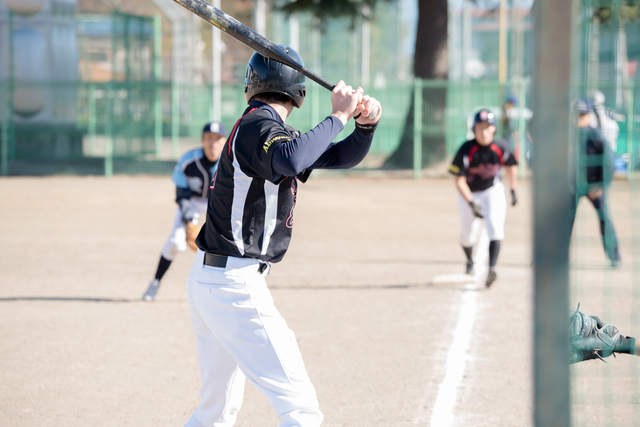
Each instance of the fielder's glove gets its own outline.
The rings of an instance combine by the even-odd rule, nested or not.
[[[186,236],[186,240],[187,244],[192,250],[197,251],[198,248],[196,244],[196,239],[202,227],[203,226],[196,224],[198,223],[190,222],[185,225]]]
[[[515,206],[517,202],[516,194],[515,190],[511,190],[511,206]]]
[[[483,214],[480,211],[479,206],[478,206],[472,201],[470,201],[469,204],[472,210],[474,215],[478,218],[484,218]]]
[[[597,358],[602,360],[614,353],[619,353],[634,354],[635,338],[631,337],[623,336],[616,327],[605,323],[597,317],[586,315],[578,311],[570,311],[570,322],[571,348],[570,363],[574,363]]]

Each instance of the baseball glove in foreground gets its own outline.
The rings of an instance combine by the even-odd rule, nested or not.
[[[570,311],[571,356],[570,363],[574,363],[597,358],[604,361],[604,358],[616,353],[637,354],[635,338],[622,335],[616,327],[605,323],[597,317],[586,315],[578,310],[574,311]]]

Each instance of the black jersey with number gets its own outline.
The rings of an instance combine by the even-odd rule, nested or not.
[[[482,146],[474,139],[464,143],[458,151],[448,171],[455,175],[466,177],[466,181],[471,191],[474,192],[485,190],[493,186],[495,182],[500,180],[500,172],[501,166],[511,166],[519,164],[511,151],[508,142],[502,139],[495,139],[489,146]]]
[[[267,111],[262,103],[262,108],[256,107],[248,108],[244,115],[236,124],[227,141],[220,158],[217,171],[210,186],[206,222],[197,239],[197,246],[207,252],[228,256],[252,258],[273,262],[281,261],[290,243],[298,181],[305,182],[311,171],[305,171],[294,177],[279,176],[272,170],[272,158],[275,146],[297,137],[296,130],[274,119],[275,111]]]

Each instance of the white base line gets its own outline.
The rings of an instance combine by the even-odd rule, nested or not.
[[[457,390],[463,378],[467,357],[467,352],[475,319],[477,308],[477,297],[478,293],[473,291],[464,292],[458,323],[454,332],[454,339],[448,354],[446,364],[446,373],[444,378],[439,387],[438,394],[434,405],[430,424],[432,427],[449,426],[453,425],[454,415],[453,411],[456,401]]]
[[[467,353],[476,316],[478,292],[471,290],[463,294],[458,320],[454,333],[454,339],[447,356],[444,379],[440,384],[430,421],[430,427],[448,427],[453,425],[454,417],[454,409],[457,398],[457,390],[463,378],[466,364],[468,357]],[[475,275],[477,286],[483,286],[483,282],[478,280],[483,278],[488,260],[488,236],[483,226],[474,258]],[[422,417],[418,417],[414,420],[414,424],[423,424],[426,420]]]

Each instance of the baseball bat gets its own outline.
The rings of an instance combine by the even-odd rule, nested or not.
[[[294,69],[332,92],[335,85],[308,69],[291,57],[273,42],[212,5],[203,0],[172,0],[190,11],[251,48],[265,57],[269,58],[282,63]],[[375,118],[379,112],[376,106],[369,117],[371,119]]]

